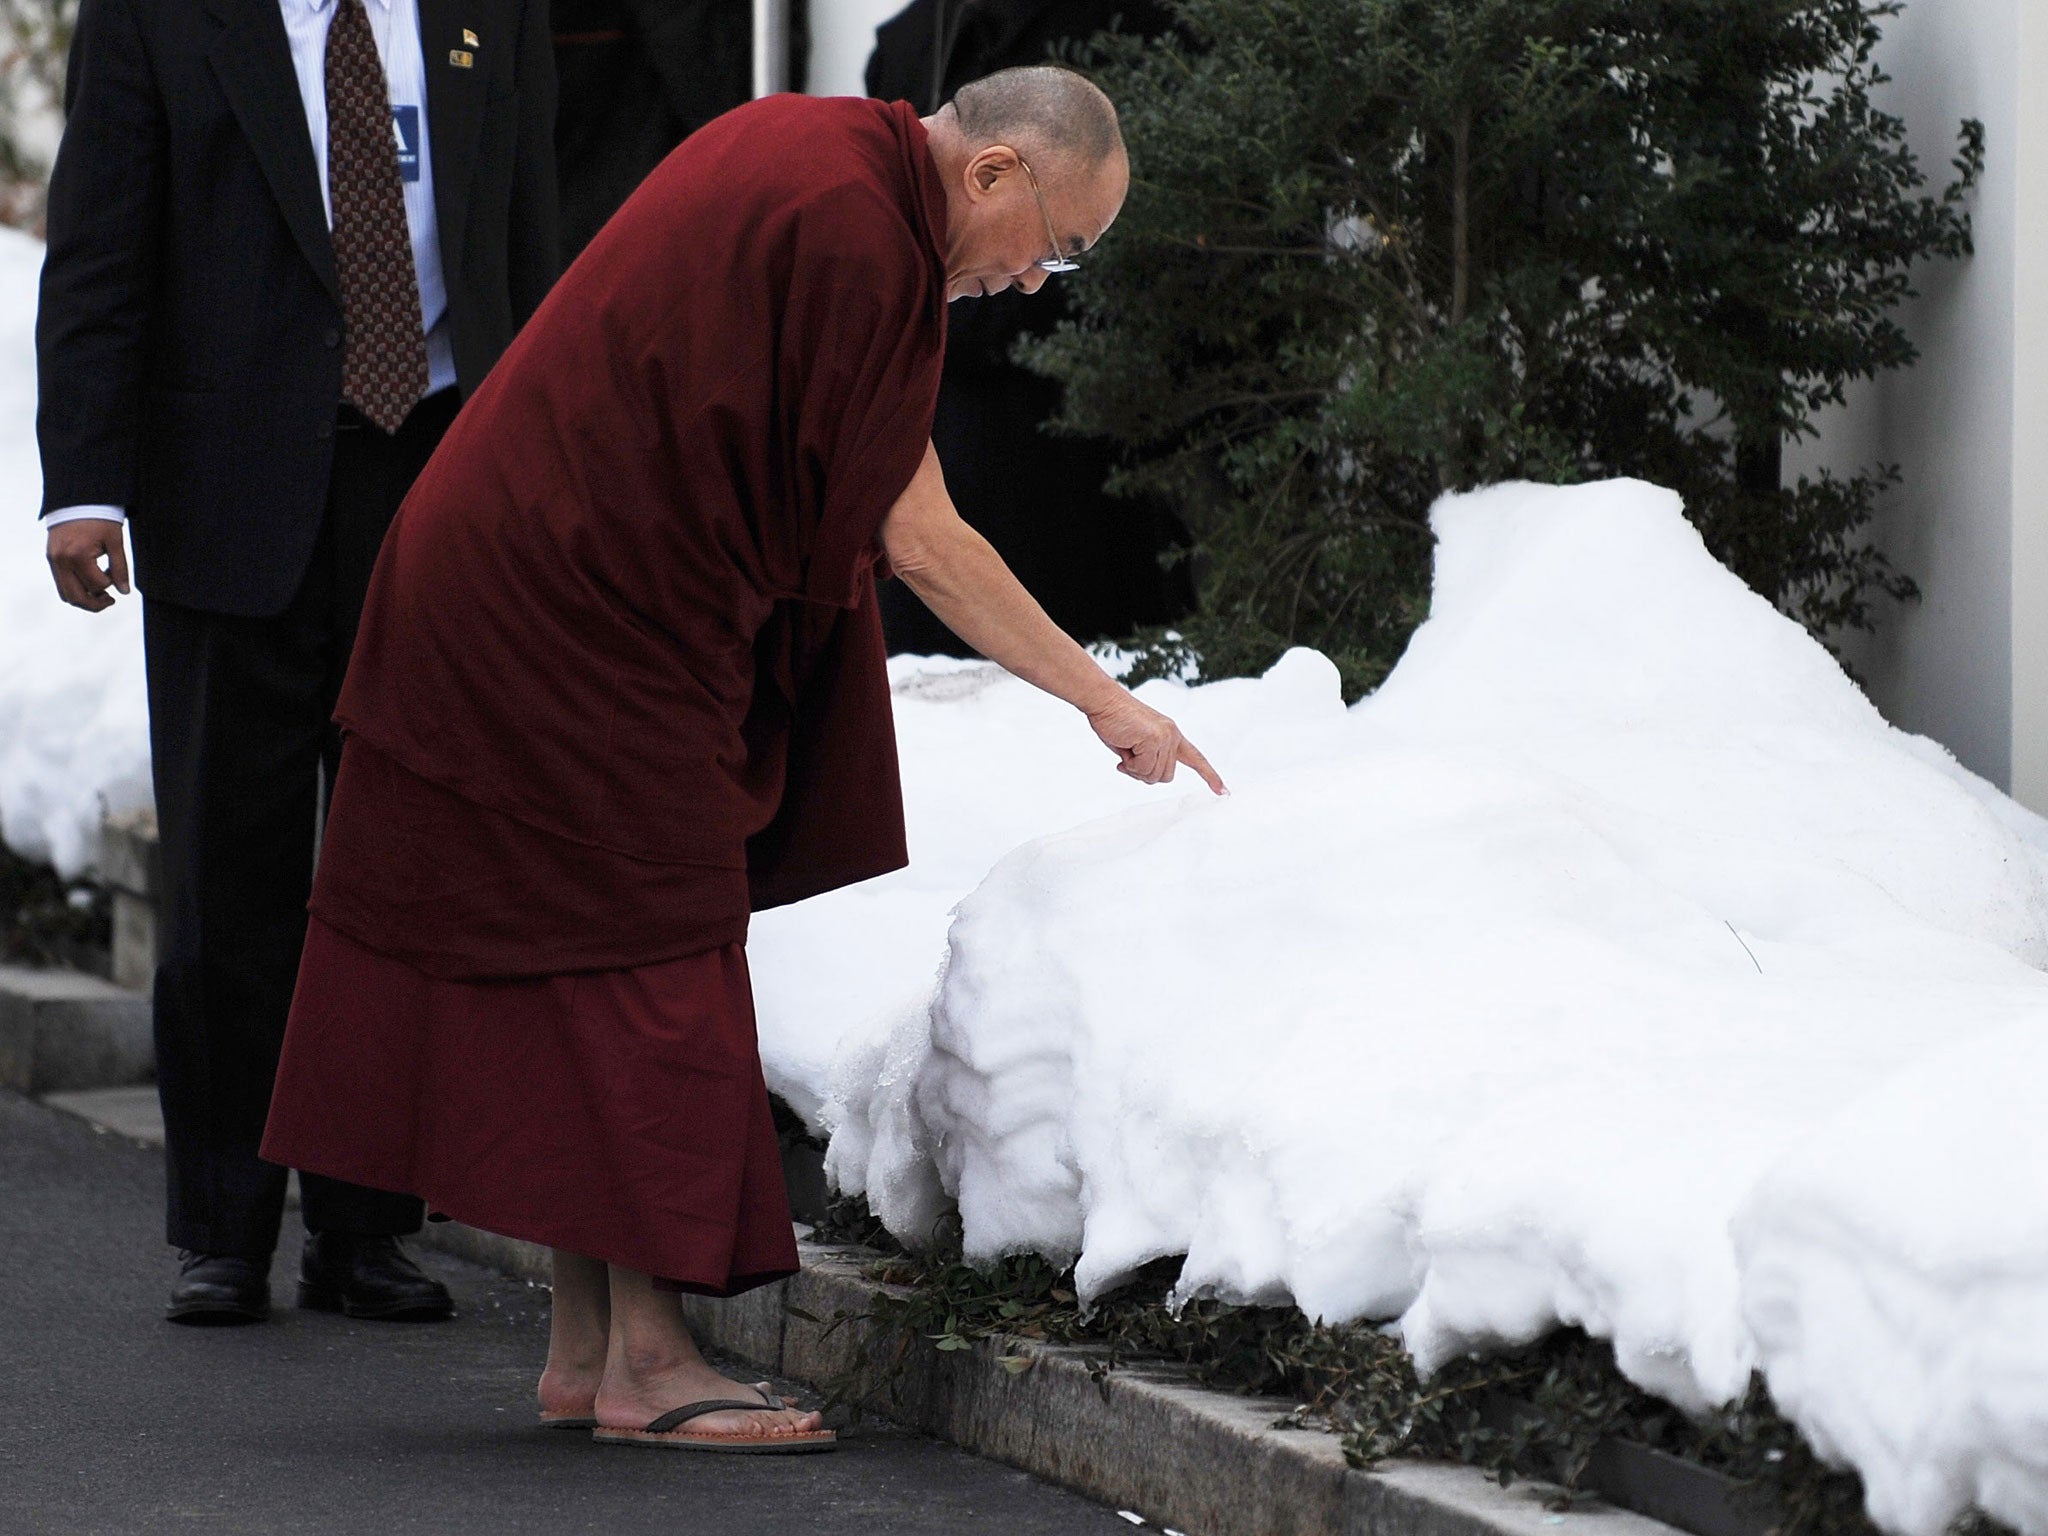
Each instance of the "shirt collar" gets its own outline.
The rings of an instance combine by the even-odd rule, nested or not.
[[[338,0],[281,0],[281,4],[288,9],[296,9],[312,15],[321,15],[334,8]],[[388,12],[394,0],[365,0],[366,6],[375,6]]]

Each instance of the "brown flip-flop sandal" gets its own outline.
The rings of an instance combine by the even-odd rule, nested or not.
[[[538,1416],[538,1426],[545,1429],[580,1431],[594,1431],[598,1426],[598,1421],[594,1415],[561,1414],[549,1414],[543,1413]],[[774,1396],[771,1382],[765,1382],[750,1384],[765,1397]],[[792,1396],[783,1395],[777,1399],[783,1407],[794,1408],[798,1406],[798,1399]]]
[[[759,1388],[763,1402],[717,1399],[688,1404],[663,1414],[640,1430],[596,1428],[592,1438],[599,1443],[695,1451],[744,1454],[798,1454],[830,1451],[837,1447],[836,1431],[828,1430],[773,1435],[684,1430],[680,1427],[697,1418],[721,1411],[780,1411],[787,1405],[770,1391]]]

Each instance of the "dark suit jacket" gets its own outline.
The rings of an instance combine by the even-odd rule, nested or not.
[[[277,0],[83,0],[67,80],[68,125],[52,176],[38,334],[44,508],[104,502],[128,509],[138,583],[146,595],[221,614],[279,613],[294,595],[314,548],[326,498],[342,372],[341,299],[312,146]],[[555,89],[546,0],[418,0],[438,229],[459,385],[474,390],[557,273],[556,193],[552,148]]]
[[[1041,426],[1060,406],[1060,387],[1011,361],[1019,337],[1045,335],[1069,312],[1062,278],[1035,296],[1016,291],[957,302],[950,309],[945,368],[933,433],[951,496],[964,518],[985,535],[1060,626],[1081,638],[1118,637],[1177,618],[1193,605],[1186,564],[1163,568],[1161,553],[1186,541],[1169,507],[1157,501],[1107,497],[1102,488],[1114,462],[1107,443],[1047,434]],[[1003,68],[1047,62],[1059,43],[1084,41],[1107,27],[1151,37],[1165,31],[1169,17],[1154,0],[917,0],[880,27],[865,78],[870,96],[911,101],[921,113],[934,111],[965,85]],[[970,653],[902,584],[888,582],[882,592],[883,615],[891,651]]]
[[[555,58],[562,95],[555,140],[562,205],[564,257],[572,260],[641,182],[679,142],[703,124],[751,98],[751,20],[749,0],[552,0]]]

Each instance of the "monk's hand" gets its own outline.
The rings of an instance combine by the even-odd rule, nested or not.
[[[1223,781],[1199,750],[1183,736],[1173,720],[1136,699],[1129,691],[1119,687],[1109,701],[1086,715],[1097,736],[1119,757],[1118,771],[1147,784],[1171,782],[1180,764],[1193,769],[1216,795],[1228,793]]]
[[[95,518],[79,518],[48,529],[47,556],[60,597],[68,604],[96,613],[114,605],[109,588],[116,588],[126,596],[131,588],[121,522]]]

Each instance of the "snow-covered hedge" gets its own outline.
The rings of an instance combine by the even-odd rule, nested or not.
[[[1295,1303],[1323,1319],[1392,1318],[1423,1368],[1575,1324],[1611,1342],[1630,1379],[1697,1412],[1741,1395],[1754,1368],[1819,1448],[1858,1467],[1881,1524],[1928,1536],[1973,1504],[2029,1532],[2048,1525],[2048,1127],[2028,1109],[2048,1044],[2048,826],[1958,767],[1939,747],[1892,730],[1823,650],[1710,559],[1668,492],[1620,481],[1572,489],[1505,486],[1442,505],[1433,616],[1382,690],[1347,711],[1328,663],[1298,651],[1259,681],[1148,686],[1232,780],[1231,799],[1123,785],[1061,707],[990,670],[897,663],[914,869],[758,921],[752,951],[771,1080],[831,1136],[830,1171],[909,1239],[956,1205],[970,1256],[1032,1251],[1075,1260],[1083,1293],[1101,1292],[1156,1256],[1186,1253],[1179,1294]]]

